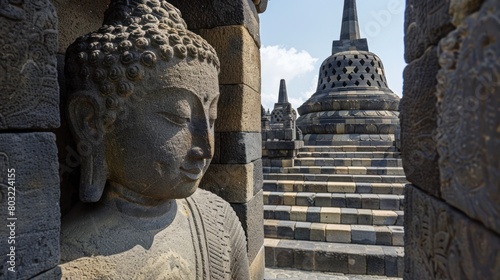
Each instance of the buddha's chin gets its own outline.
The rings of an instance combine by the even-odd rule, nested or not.
[[[171,199],[181,199],[186,198],[192,195],[197,190],[201,180],[202,179],[194,181],[184,182],[176,186],[175,188],[169,195]]]

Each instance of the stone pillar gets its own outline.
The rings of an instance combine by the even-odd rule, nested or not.
[[[59,111],[59,90],[57,80],[56,59],[55,55],[58,47],[58,19],[54,8],[49,0],[39,1],[3,1],[0,5],[0,58],[0,219],[3,223],[0,227],[0,279],[54,279],[58,277],[60,223],[58,166],[55,136],[51,131],[60,126]]]
[[[405,279],[492,279],[499,275],[500,225],[498,218],[500,211],[500,153],[497,147],[500,141],[498,126],[500,122],[500,42],[498,32],[500,28],[500,3],[494,0],[436,1],[407,0],[406,17],[406,59],[409,64],[405,70],[405,81],[403,99],[401,103],[401,128],[403,163],[408,180],[414,184],[406,186],[405,203]]]
[[[258,9],[260,13],[268,1],[236,0],[212,0],[194,1],[172,0],[169,2],[180,10],[189,28],[207,40],[216,50],[221,63],[221,71],[219,77],[221,95],[218,104],[218,115],[215,127],[216,135],[216,149],[214,158],[200,186],[217,194],[229,202],[238,215],[247,234],[248,248],[248,255],[251,267],[252,279],[262,279],[264,271],[262,179],[260,112],[261,103],[260,88],[260,46]]]

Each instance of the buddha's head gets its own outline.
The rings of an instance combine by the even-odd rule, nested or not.
[[[105,15],[104,25],[97,31],[78,38],[67,50],[65,74],[68,82],[68,113],[73,134],[83,151],[80,190],[80,199],[85,202],[95,202],[101,198],[107,181],[121,186],[130,191],[146,197],[161,200],[187,197],[195,191],[213,156],[214,138],[213,127],[216,116],[219,92],[218,81],[219,61],[213,48],[199,36],[187,30],[178,10],[167,2],[159,0],[112,1]]]

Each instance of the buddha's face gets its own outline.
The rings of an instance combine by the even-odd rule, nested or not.
[[[159,199],[173,199],[186,197],[194,193],[213,156],[214,150],[214,122],[216,118],[219,93],[217,71],[213,66],[202,61],[182,62],[174,67],[159,67],[148,71],[146,79],[139,85],[135,86],[136,90],[144,90],[146,94],[143,100],[134,103],[129,110],[125,128],[107,133],[106,138],[106,159],[109,170],[109,180],[147,197]]]

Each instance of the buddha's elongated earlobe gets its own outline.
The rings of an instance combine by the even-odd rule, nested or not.
[[[81,162],[82,162],[80,176],[80,180],[79,197],[82,202],[95,202],[99,201],[103,193],[106,184],[107,176],[107,168],[104,151],[103,147],[95,147],[91,155],[83,156]]]
[[[85,146],[87,152],[81,155],[81,160],[80,185],[79,194],[81,202],[95,202],[99,201],[103,193],[105,186],[108,172],[105,157],[105,148],[104,137],[105,131],[100,121],[99,106],[96,100],[90,97],[83,92],[80,92],[73,95],[70,99],[68,107],[68,113],[72,130],[74,135],[80,146]]]

